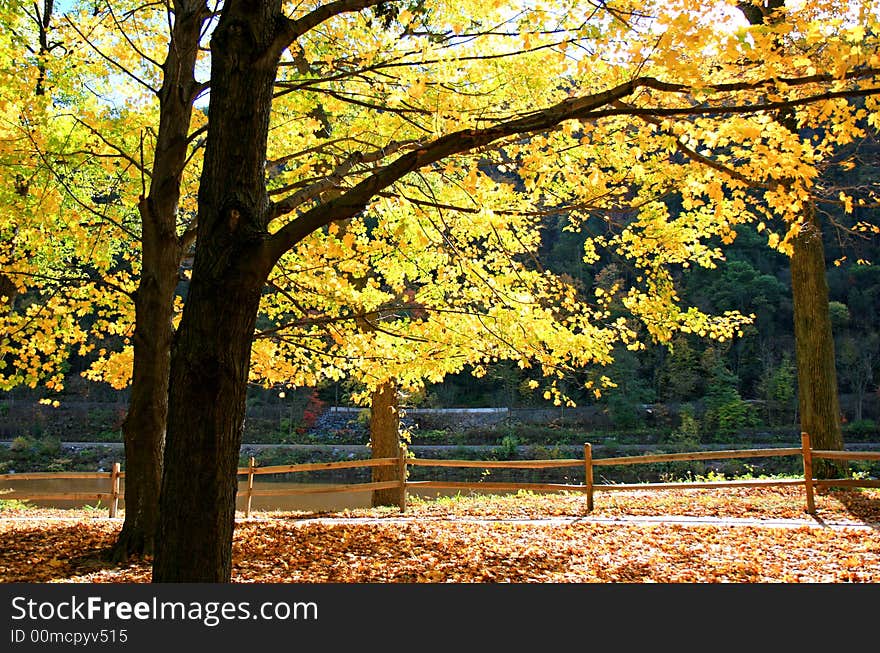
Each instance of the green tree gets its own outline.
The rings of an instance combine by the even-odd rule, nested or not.
[[[665,357],[659,370],[659,395],[667,401],[690,401],[699,396],[699,392],[703,377],[698,356],[687,337],[681,336],[673,341],[671,350]]]
[[[764,408],[767,424],[773,426],[786,425],[791,424],[796,412],[796,369],[790,357],[786,351],[778,362],[772,361],[767,361],[764,367],[764,372],[759,384],[760,397],[764,402]]]
[[[863,418],[864,403],[874,381],[874,371],[880,358],[880,335],[875,331],[868,330],[862,325],[854,325],[847,306],[838,302],[831,302],[829,308],[836,335],[836,349],[838,358],[841,380],[847,389],[855,395],[855,403],[852,419],[860,422]]]
[[[723,357],[712,348],[708,348],[701,359],[701,363],[706,375],[706,409],[702,426],[710,440],[729,438],[741,429],[757,425],[757,420],[754,408],[743,400],[737,388],[737,377],[726,367]]]

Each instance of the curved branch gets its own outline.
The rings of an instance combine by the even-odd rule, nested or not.
[[[550,107],[484,128],[463,130],[443,136],[401,156],[393,162],[377,171],[337,198],[314,207],[283,227],[265,242],[267,260],[274,264],[282,255],[311,233],[332,222],[350,218],[361,212],[376,195],[406,175],[450,156],[471,151],[508,136],[532,133],[554,129],[565,120],[590,120],[611,116],[733,115],[775,111],[843,97],[856,97],[880,94],[880,87],[827,92],[796,99],[737,105],[625,108],[615,107],[614,103],[634,94],[637,90],[647,88],[670,93],[684,93],[694,90],[682,84],[664,82],[652,77],[639,77],[602,92],[566,99]],[[277,217],[278,209],[272,205],[269,213]]]
[[[309,13],[297,19],[292,19],[285,17],[280,17],[275,37],[262,58],[263,62],[277,62],[284,50],[288,48],[294,41],[321,23],[339,14],[359,11],[380,4],[387,0],[335,0],[337,1],[322,5]]]

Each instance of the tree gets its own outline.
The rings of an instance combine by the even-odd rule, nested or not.
[[[816,449],[844,449],[833,337],[829,310],[828,286],[825,274],[826,264],[821,228],[813,198],[807,197],[800,202],[800,218],[791,233],[791,281],[793,297],[799,411],[801,430],[810,434],[812,444]],[[752,25],[779,24],[786,20],[786,9],[784,0],[770,0],[762,4],[743,2],[743,11]],[[834,477],[840,473],[841,465],[819,459],[814,468],[818,478]],[[798,134],[799,122],[791,111],[783,111],[776,116],[775,120],[793,134]],[[795,181],[781,181],[789,194]],[[781,34],[774,45],[780,49],[785,48]]]
[[[824,101],[838,93],[864,93],[854,78],[848,90],[801,93],[811,84],[846,84],[847,76],[788,78],[782,89],[757,61],[750,79],[697,87],[635,74],[616,84],[599,77],[586,58],[575,94],[521,117],[490,119],[488,126],[475,126],[455,131],[456,121],[451,121],[404,152],[369,170],[334,198],[302,208],[293,220],[275,222],[286,214],[285,201],[269,202],[265,176],[268,130],[279,62],[291,46],[329,19],[362,10],[378,2],[340,0],[287,19],[279,2],[225,3],[211,40],[211,114],[199,191],[198,232],[192,279],[172,352],[166,456],[162,485],[159,534],[153,572],[154,581],[228,580],[230,574],[236,469],[251,346],[263,285],[281,257],[313,233],[336,221],[360,215],[380,194],[407,175],[492,144],[503,144],[518,154],[552,148],[574,131],[552,132],[557,126],[624,115],[749,114]],[[675,100],[683,95],[704,93],[707,88],[720,96],[707,105],[679,104]],[[611,6],[604,16],[609,32],[625,29],[611,24],[633,16]],[[653,296],[669,296],[662,277],[648,288]],[[523,147],[515,142],[524,134],[553,133],[551,138],[533,138]],[[677,318],[654,321],[658,334]],[[751,94],[772,89],[774,98],[755,99]],[[533,160],[536,181],[545,159]],[[656,301],[640,307],[643,315],[658,307]],[[679,76],[700,72],[686,66],[678,69]],[[637,104],[621,107],[614,104],[628,98]]]
[[[836,336],[836,349],[841,366],[841,377],[855,397],[856,402],[852,416],[853,421],[861,421],[863,417],[863,408],[865,399],[874,380],[874,371],[880,352],[880,336],[874,331],[865,331],[861,328],[853,328],[850,314],[846,305],[836,302],[829,302],[830,313]]]
[[[131,392],[128,412],[123,423],[126,463],[126,499],[125,520],[115,547],[114,557],[120,558],[152,552],[158,520],[159,497],[168,397],[168,385],[175,291],[178,285],[181,260],[188,251],[195,236],[194,226],[190,225],[180,234],[178,230],[182,177],[189,158],[194,103],[204,88],[194,78],[203,27],[210,14],[204,2],[176,2],[167,56],[162,66],[162,83],[156,94],[161,109],[148,191],[139,198],[137,206],[141,221],[141,273],[134,295],[135,325],[133,334]]]
[[[691,163],[667,168],[665,178],[677,177],[681,208],[732,226],[756,220],[759,231],[769,231],[768,244],[790,255],[798,374],[798,391],[802,429],[810,433],[818,449],[843,449],[832,336],[827,309],[828,297],[822,236],[815,205],[822,194],[816,183],[819,170],[844,146],[877,124],[875,100],[868,98],[865,103],[831,95],[823,102],[800,107],[785,104],[747,120],[731,120],[719,126],[701,116],[688,119],[662,119],[645,115],[640,116],[650,129],[642,134],[641,144],[665,134],[669,147]],[[778,71],[786,69],[820,77],[824,74],[875,75],[878,61],[866,41],[873,43],[876,15],[868,6],[850,7],[860,19],[836,38],[814,40],[823,21],[844,9],[843,5],[786,7],[784,2],[740,2],[738,6],[752,27],[747,31],[749,44],[736,63],[741,65],[760,57]],[[659,207],[653,220],[637,226],[638,230],[659,232],[656,215],[661,215],[665,227],[667,207]],[[838,465],[818,463],[815,472],[821,477],[839,474]],[[730,242],[737,236],[734,229],[719,234],[721,242]],[[825,122],[832,114],[835,120],[847,115],[843,122],[832,128]],[[711,64],[719,68],[731,61],[723,55]],[[620,238],[633,238],[629,228]],[[842,192],[842,202],[853,202]],[[638,151],[642,155],[647,149],[643,144]],[[848,74],[841,71],[852,64]]]
[[[34,168],[52,179],[64,210],[57,219],[74,248],[89,252],[79,256],[49,252],[63,271],[50,275],[45,256],[35,260],[25,248],[18,251],[11,269],[16,277],[29,279],[28,290],[50,297],[57,315],[70,315],[95,323],[50,348],[54,357],[38,369],[59,369],[75,343],[85,355],[106,333],[122,335],[123,350],[102,349],[87,375],[119,388],[131,385],[129,407],[122,426],[126,465],[126,518],[112,555],[118,559],[151,552],[156,523],[167,405],[167,384],[175,295],[180,279],[180,265],[195,236],[182,193],[186,185],[185,168],[197,161],[199,148],[192,133],[194,102],[203,89],[194,78],[204,24],[211,16],[203,2],[177,2],[173,16],[151,5],[65,6],[50,40],[54,3],[46,1],[41,15],[39,7],[14,7],[37,26],[39,49],[35,54],[37,96],[46,98],[42,113],[29,119],[30,158],[39,162]],[[161,65],[161,43],[150,43],[144,35],[162,25],[171,25],[170,47]],[[18,368],[35,367],[19,355],[23,349],[11,340],[8,346],[18,358]],[[74,283],[79,303],[71,310],[69,295],[57,291]],[[50,52],[61,45],[66,51],[65,61],[49,59]],[[9,317],[33,325],[27,309]],[[62,132],[55,141],[41,140],[34,134],[54,132]],[[94,249],[103,242],[120,244],[105,254]],[[35,384],[37,377],[11,377],[10,382]],[[158,99],[158,124],[154,125],[150,102]],[[78,182],[85,177],[94,190],[86,196]],[[109,88],[97,90],[90,80],[105,78]],[[46,387],[60,390],[61,380],[53,375]],[[62,334],[71,330],[63,325],[46,331]],[[24,338],[33,330],[9,330]],[[100,297],[94,289],[101,287],[112,296]],[[119,99],[127,95],[129,104],[121,109]],[[145,103],[138,102],[145,90],[149,94]],[[144,163],[152,152],[152,164]]]
[[[764,402],[764,408],[768,424],[772,426],[786,424],[791,424],[796,413],[795,406],[796,402],[795,367],[789,356],[785,352],[778,363],[773,359],[768,352],[759,386],[760,395]]]

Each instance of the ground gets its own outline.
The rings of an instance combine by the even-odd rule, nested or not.
[[[880,490],[840,490],[818,495],[816,517],[805,514],[803,488],[597,492],[594,511],[588,514],[582,494],[525,494],[412,501],[405,514],[390,508],[324,513],[262,512],[240,517],[235,532],[233,582],[542,582],[676,582],[795,583],[880,582]],[[149,559],[116,567],[100,557],[118,532],[122,522],[93,512],[27,509],[0,512],[0,582],[38,582],[111,583],[150,582]]]

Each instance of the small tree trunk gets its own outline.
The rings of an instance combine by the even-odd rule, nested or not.
[[[371,395],[370,432],[371,454],[373,458],[399,457],[400,452],[400,422],[398,408],[398,395],[396,383],[388,381],[379,386]],[[396,489],[374,490],[372,494],[372,506],[400,506],[400,490]],[[372,467],[372,482],[398,480],[398,469],[394,466]]]
[[[161,110],[149,195],[141,198],[138,207],[141,218],[141,277],[135,296],[135,330],[133,342],[133,370],[130,405],[123,426],[125,449],[125,521],[111,556],[117,561],[153,552],[153,541],[157,526],[159,493],[168,401],[168,382],[172,333],[173,302],[183,250],[187,245],[178,238],[176,229],[181,174],[186,164],[187,140],[196,88],[194,73],[202,25],[209,12],[199,2],[180,2],[175,8],[175,19],[159,97]]]
[[[179,258],[176,235],[167,233],[165,247],[145,247],[143,272],[135,298],[136,321],[133,342],[133,374],[129,407],[122,427],[125,450],[125,516],[123,526],[110,555],[114,561],[126,561],[130,556],[151,555],[158,518],[159,496],[168,401],[168,382],[172,328],[173,297],[178,278]]]
[[[801,430],[809,433],[814,449],[842,450],[844,445],[842,436],[833,339],[829,308],[824,251],[821,231],[814,208],[810,205],[801,231],[792,241],[791,269],[798,382],[798,395]],[[843,465],[817,459],[813,467],[817,478],[835,477],[845,469]]]

